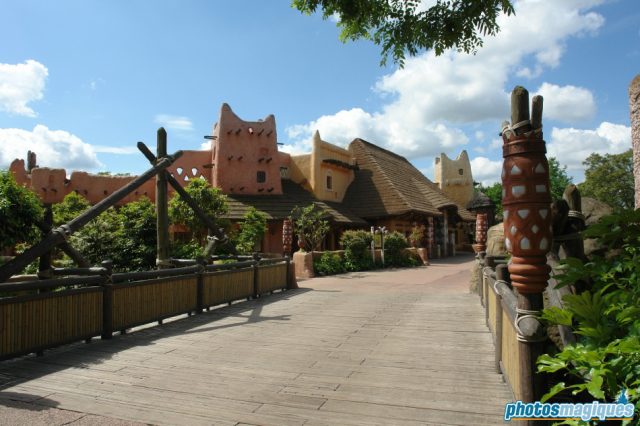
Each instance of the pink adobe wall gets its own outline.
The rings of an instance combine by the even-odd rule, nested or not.
[[[213,129],[214,138],[212,156],[212,184],[222,189],[225,194],[242,194],[265,195],[282,194],[280,167],[288,167],[290,158],[287,153],[278,153],[275,117],[271,114],[262,121],[251,122],[240,119],[232,110],[228,104],[222,104],[219,120]],[[258,172],[265,172],[265,182],[258,182],[257,177]]]
[[[66,170],[41,167],[33,169],[29,175],[24,166],[24,160],[15,159],[9,168],[19,184],[29,187],[39,196],[43,203],[60,203],[66,195],[74,191],[85,197],[92,205],[97,203],[133,180],[136,176],[105,176],[90,174],[83,171],[73,171],[67,180],[66,175]],[[211,183],[211,175],[205,166],[210,164],[211,151],[184,151],[183,155],[173,165],[166,169],[184,186],[192,179],[201,176]],[[139,199],[144,196],[148,197],[151,201],[155,202],[155,178],[151,178],[140,187],[120,201],[117,205],[122,205]],[[173,194],[174,190],[169,186],[169,195]],[[141,161],[146,161],[141,154]]]

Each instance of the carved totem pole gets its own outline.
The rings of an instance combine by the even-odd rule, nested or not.
[[[503,156],[504,160],[502,174],[505,242],[507,250],[513,255],[509,270],[513,286],[520,294],[541,293],[545,289],[551,268],[547,265],[546,255],[550,248],[552,235],[551,226],[549,168],[546,153],[545,143],[542,137],[542,96],[534,96],[531,120],[529,116],[528,93],[523,87],[516,87],[512,93],[512,124],[503,123]]]
[[[531,116],[529,114],[529,95],[526,89],[518,86],[513,91],[511,97],[511,123],[505,122],[502,127],[503,149],[504,161],[502,175],[505,243],[507,249],[512,255],[508,268],[513,286],[517,291],[518,304],[516,311],[515,328],[518,334],[520,366],[523,374],[520,380],[532,380],[534,383],[524,383],[524,388],[533,389],[533,394],[527,395],[526,399],[533,400],[541,387],[540,377],[535,375],[535,361],[541,349],[541,341],[546,340],[546,334],[540,327],[529,330],[527,324],[535,323],[542,307],[542,294],[547,284],[551,268],[547,263],[546,255],[550,250],[552,241],[551,216],[551,203],[548,160],[545,155],[546,150],[542,132],[542,108],[543,100],[540,95],[533,98]]]
[[[284,219],[283,224],[283,251],[285,256],[289,256],[291,251],[292,242],[293,238],[292,237],[293,233],[291,219]]]
[[[427,222],[427,242],[428,254],[430,258],[434,258],[435,256],[433,252],[434,242],[435,244],[434,227],[434,221],[433,217],[428,217]]]
[[[473,246],[474,252],[478,253],[486,251],[487,236],[488,226],[488,218],[486,213],[478,213],[476,216],[476,242]]]

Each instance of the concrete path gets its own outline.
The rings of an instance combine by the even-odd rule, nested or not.
[[[0,424],[5,425],[101,425],[165,424],[174,425],[248,424],[261,425],[470,425],[501,424],[504,404],[513,398],[493,366],[493,346],[477,296],[467,293],[472,257],[467,255],[434,263],[429,267],[389,271],[356,273],[328,278],[319,278],[300,282],[301,289],[231,306],[121,336],[109,341],[94,340],[91,344],[77,344],[46,352],[43,357],[31,357],[0,363]]]

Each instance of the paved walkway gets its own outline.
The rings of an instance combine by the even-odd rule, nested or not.
[[[493,347],[477,297],[468,293],[469,272],[473,259],[468,255],[432,264],[428,267],[391,271],[358,273],[302,281],[301,289],[278,294],[253,302],[245,302],[105,341],[95,340],[90,344],[78,344],[46,352],[44,357],[30,357],[0,364],[0,424],[93,425],[169,424],[174,425],[248,424],[263,425],[395,425],[434,424],[467,425],[500,424],[505,403],[512,397],[493,366]]]

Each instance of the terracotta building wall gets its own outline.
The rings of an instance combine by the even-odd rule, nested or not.
[[[13,160],[10,169],[17,182],[32,189],[44,203],[60,203],[68,193],[74,191],[86,198],[91,204],[95,204],[135,179],[135,176],[108,176],[91,174],[83,171],[73,171],[67,180],[67,170],[42,167],[32,169],[30,175],[25,169],[23,160]],[[166,169],[185,187],[192,178],[203,177],[210,182],[211,177],[204,166],[210,162],[211,151],[184,151],[183,156]],[[144,196],[148,197],[151,201],[155,201],[155,178],[151,178],[140,187],[120,201],[117,205],[122,205],[139,199]],[[169,195],[173,194],[173,189],[169,186]],[[141,161],[147,161],[141,156]]]
[[[212,181],[213,185],[221,188],[224,193],[237,194],[269,195],[282,194],[281,179],[281,167],[288,167],[289,156],[278,152],[275,117],[271,114],[262,121],[251,122],[240,119],[231,109],[229,105],[223,103],[218,121],[213,130],[214,139],[212,157]]]

